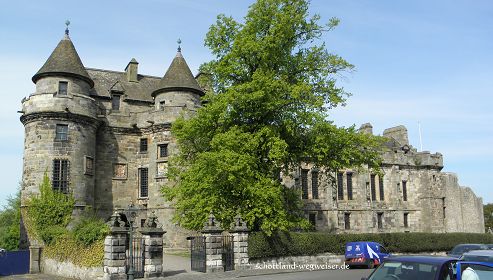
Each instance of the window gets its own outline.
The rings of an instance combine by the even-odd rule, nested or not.
[[[407,201],[407,181],[402,181],[402,187],[403,197],[403,201]]]
[[[408,217],[409,213],[404,213],[403,219],[403,223],[405,228],[408,228]]]
[[[148,168],[139,168],[139,189],[140,191],[139,196],[142,198],[147,198],[148,196]]]
[[[346,175],[347,177],[347,192],[348,200],[353,200],[353,196],[352,181],[352,176],[353,174],[348,172]]]
[[[342,200],[344,199],[343,182],[343,173],[339,172],[337,175],[337,179],[338,195],[338,200]]]
[[[145,225],[146,219],[141,219],[140,221],[141,227],[144,227]]]
[[[165,108],[165,101],[160,101],[159,104],[159,108],[160,110],[164,110]]]
[[[57,124],[56,127],[56,133],[55,140],[62,141],[67,141],[68,139],[68,125],[62,124]]]
[[[141,138],[140,141],[140,152],[147,152],[148,148],[148,143],[147,138]]]
[[[344,213],[344,225],[346,230],[349,230],[351,228],[350,225],[350,213]]]
[[[159,144],[158,147],[158,158],[161,158],[168,157],[168,144]]]
[[[68,89],[68,82],[61,81],[60,83],[59,81],[58,88],[58,95],[67,95]]]
[[[113,94],[112,97],[112,110],[117,111],[121,110],[120,109],[120,105],[121,95],[117,94]]]
[[[384,201],[384,188],[383,179],[383,175],[381,176],[379,176],[379,187],[380,201]]]
[[[84,174],[89,175],[93,175],[94,173],[94,160],[93,158],[89,156],[85,156],[84,161]]]
[[[371,198],[372,201],[376,201],[376,187],[375,174],[371,174],[370,179]]]
[[[317,217],[316,213],[309,213],[309,221],[312,226],[313,224],[313,227],[316,227],[316,215]]]
[[[377,223],[378,229],[383,229],[383,213],[377,213]]]
[[[58,191],[64,193],[68,193],[69,173],[69,160],[56,159],[54,160],[53,161],[53,165],[52,184],[53,190]]]
[[[307,179],[308,175],[308,171],[307,169],[303,169],[301,170],[301,174],[302,192],[302,199],[308,199],[308,183]]]
[[[316,171],[312,171],[312,199],[317,199],[319,198],[318,189],[318,172]]]

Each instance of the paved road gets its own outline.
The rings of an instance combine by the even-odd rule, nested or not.
[[[361,278],[369,275],[372,270],[364,269],[357,269],[355,270],[329,270],[307,271],[296,272],[284,271],[267,271],[263,272],[257,271],[235,271],[220,273],[207,273],[209,274],[195,272],[175,271],[173,272],[169,271],[165,277],[155,278],[153,279],[160,280],[211,280],[215,279],[232,280],[297,280],[301,279],[308,280],[360,280]],[[29,274],[23,275],[9,276],[1,279],[16,280],[70,280],[67,278],[57,277],[49,275],[37,274]]]

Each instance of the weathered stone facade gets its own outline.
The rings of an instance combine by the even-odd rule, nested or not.
[[[408,143],[407,129],[401,125],[384,131],[383,136],[388,137],[387,150],[383,154],[382,174],[380,175],[366,168],[342,170],[336,174],[317,169],[305,163],[296,173],[284,177],[284,182],[287,186],[300,188],[305,194],[305,216],[321,231],[358,233],[365,232],[469,232],[484,233],[482,199],[475,196],[471,189],[459,186],[456,174],[440,172],[444,165],[441,153],[419,152]],[[359,131],[372,134],[371,124],[364,124]]]
[[[136,224],[140,225],[153,210],[167,232],[164,247],[188,247],[185,237],[190,233],[171,222],[173,207],[161,197],[160,187],[169,183],[165,175],[169,156],[176,152],[177,146],[170,130],[172,122],[181,115],[192,115],[201,105],[200,98],[204,93],[193,76],[179,50],[163,78],[138,74],[138,62],[133,58],[123,72],[85,68],[82,63],[67,33],[39,71],[32,77],[37,90],[23,99],[21,120],[25,128],[25,141],[22,190],[23,207],[29,196],[39,193],[38,187],[46,170],[53,180],[74,194],[77,201],[77,211],[91,206],[104,218],[109,218],[114,211],[124,209],[132,202],[139,206]],[[484,232],[481,202],[471,190],[458,186],[456,175],[440,172],[443,166],[441,155],[417,151],[408,144],[406,128],[398,127],[383,133],[392,139],[389,151],[384,154],[383,176],[384,198],[372,199],[371,189],[373,180],[370,171],[344,170],[342,199],[338,199],[337,184],[332,184],[328,173],[317,171],[318,198],[314,198],[311,187],[307,189],[306,214],[316,225],[317,229],[340,232],[418,231],[441,232],[457,231]],[[302,187],[300,174],[291,178],[285,177],[285,185]],[[303,165],[307,178],[305,183],[311,186],[313,171],[309,165]],[[350,171],[352,180],[352,199],[348,199],[347,177]],[[406,181],[407,201],[403,200],[402,183]],[[350,227],[345,231],[345,217],[349,217]],[[406,212],[409,226],[405,228],[403,220]],[[362,130],[371,133],[371,126],[365,125]],[[378,176],[374,177],[378,189]],[[378,228],[380,218],[382,227]]]

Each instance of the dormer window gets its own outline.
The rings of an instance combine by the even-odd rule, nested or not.
[[[68,82],[64,81],[60,81],[58,85],[58,95],[67,95],[68,89]]]
[[[112,94],[112,110],[115,111],[119,111],[120,109],[120,105],[121,95],[119,94]]]

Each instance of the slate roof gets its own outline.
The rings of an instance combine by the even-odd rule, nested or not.
[[[180,49],[176,55],[172,62],[167,71],[159,83],[158,87],[156,89],[152,94],[154,97],[157,93],[176,90],[188,90],[196,93],[202,96],[204,92],[195,79],[191,71],[182,55]]]
[[[94,88],[90,95],[111,98],[111,91],[123,92],[125,95],[125,99],[153,102],[152,93],[158,86],[160,79],[159,77],[142,75],[138,75],[138,82],[128,82],[126,76],[126,72],[122,72],[98,69],[87,68],[87,71],[94,82]]]
[[[93,87],[94,83],[90,77],[83,64],[73,44],[68,35],[65,35],[63,39],[59,43],[45,63],[32,78],[32,80],[35,84],[41,77],[56,75],[54,76],[67,76],[76,77],[86,81]]]

